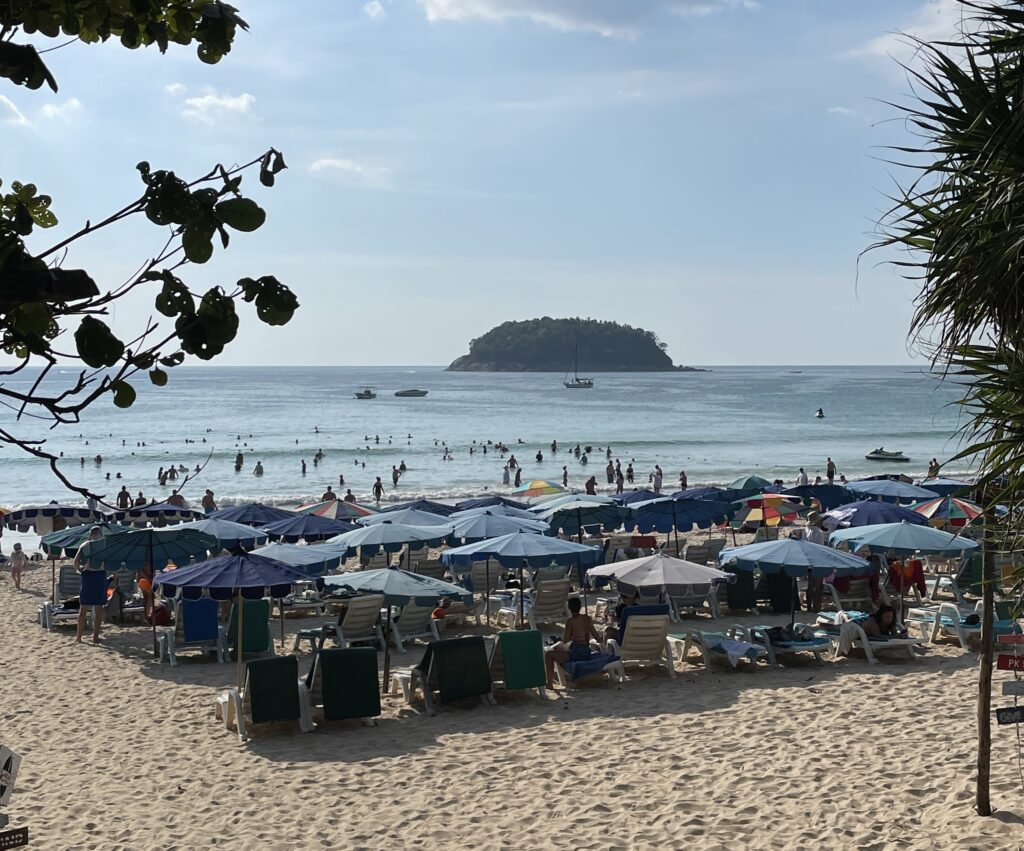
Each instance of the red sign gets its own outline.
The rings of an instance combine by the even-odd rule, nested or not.
[[[1008,634],[996,636],[996,641],[1002,644],[1019,645],[1024,644],[1024,634],[1014,633],[1016,634]]]
[[[999,654],[997,657],[997,668],[1000,670],[1017,670],[1024,671],[1024,655],[1019,656],[1008,654]]]

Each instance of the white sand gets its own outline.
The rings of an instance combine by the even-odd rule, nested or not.
[[[1020,848],[1024,842],[1024,797],[1017,773],[1014,729],[993,727],[993,797],[999,813],[981,819],[972,812],[976,657],[947,644],[914,661],[893,657],[872,668],[861,658],[796,663],[783,670],[707,670],[692,664],[673,682],[662,674],[635,675],[626,685],[585,688],[559,698],[500,694],[498,707],[444,708],[432,719],[389,697],[377,729],[342,722],[304,735],[291,728],[260,731],[247,746],[213,720],[214,695],[233,680],[235,666],[193,661],[172,669],[154,663],[147,629],[105,626],[101,646],[75,645],[71,628],[48,634],[34,623],[34,609],[49,594],[49,566],[31,569],[19,594],[5,572],[0,584],[0,681],[3,697],[0,741],[24,755],[24,763],[9,813],[13,825],[28,825],[35,847],[48,849],[339,848],[872,848]],[[415,648],[397,659],[408,666],[421,654]]]

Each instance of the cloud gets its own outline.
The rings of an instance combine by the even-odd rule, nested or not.
[[[316,174],[332,175],[341,178],[346,182],[368,188],[381,189],[390,188],[391,180],[391,170],[385,167],[363,164],[347,158],[329,158],[316,159],[309,167],[310,172]]]
[[[417,0],[430,22],[449,21],[460,22],[475,19],[501,23],[510,20],[524,20],[561,31],[591,32],[607,37],[635,38],[645,20],[663,12],[678,14],[707,14],[732,7],[753,8],[757,6],[756,0]]]
[[[71,97],[62,104],[57,104],[51,103],[43,105],[38,112],[39,117],[50,120],[57,120],[70,121],[84,110],[82,103],[76,97]]]
[[[899,71],[897,63],[907,64],[912,62],[918,49],[915,40],[926,41],[948,40],[955,35],[970,15],[959,0],[929,0],[916,10],[899,31],[879,35],[860,47],[847,52],[845,56],[883,60]]]
[[[165,85],[164,91],[172,96],[178,96],[185,93],[187,91],[187,87],[183,84],[179,82],[176,82]]]
[[[867,115],[855,109],[841,106],[830,106],[825,109],[828,114],[836,115],[844,118],[857,120],[866,122],[870,120]]]
[[[181,113],[186,119],[199,123],[210,125],[225,117],[237,117],[251,115],[251,108],[256,98],[251,94],[245,93],[235,96],[219,93],[212,89],[202,96],[186,98],[181,106]]]
[[[365,3],[362,7],[363,12],[370,18],[375,20],[385,18],[387,13],[380,0],[369,0],[369,2]]]
[[[21,125],[26,125],[29,123],[27,118],[10,99],[0,93],[0,124]]]

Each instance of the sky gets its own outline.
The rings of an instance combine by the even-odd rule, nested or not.
[[[543,316],[585,316],[624,322],[656,332],[677,364],[908,363],[907,335],[915,290],[876,252],[861,259],[900,172],[885,162],[887,146],[907,143],[907,130],[889,101],[904,101],[910,88],[896,60],[910,58],[899,31],[934,39],[952,32],[960,13],[955,0],[440,0],[312,0],[303,4],[233,0],[251,27],[218,66],[203,65],[191,48],[125,50],[119,43],[68,46],[45,56],[61,87],[57,94],[0,84],[1,178],[33,183],[52,195],[60,226],[32,238],[37,251],[141,194],[136,161],[195,177],[217,163],[244,163],[273,145],[290,165],[270,190],[251,177],[244,184],[269,214],[264,227],[181,274],[195,290],[270,273],[295,289],[302,306],[287,328],[267,328],[244,306],[242,331],[217,364],[444,364],[467,351],[469,341],[502,321]],[[63,265],[89,269],[104,290],[122,282],[163,243],[166,232],[140,219],[77,243]],[[121,334],[138,329],[153,310],[142,300],[120,306],[111,321]]]

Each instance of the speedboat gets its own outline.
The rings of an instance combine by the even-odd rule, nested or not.
[[[401,390],[394,393],[394,397],[400,397],[404,398],[411,397],[423,397],[427,396],[428,392],[427,390],[415,389],[408,389],[404,390]]]
[[[355,399],[375,399],[377,396],[376,389],[371,386],[365,386],[355,393]]]
[[[903,455],[902,451],[887,451],[882,447],[870,452],[864,456],[866,460],[893,462],[910,462],[911,458]]]

